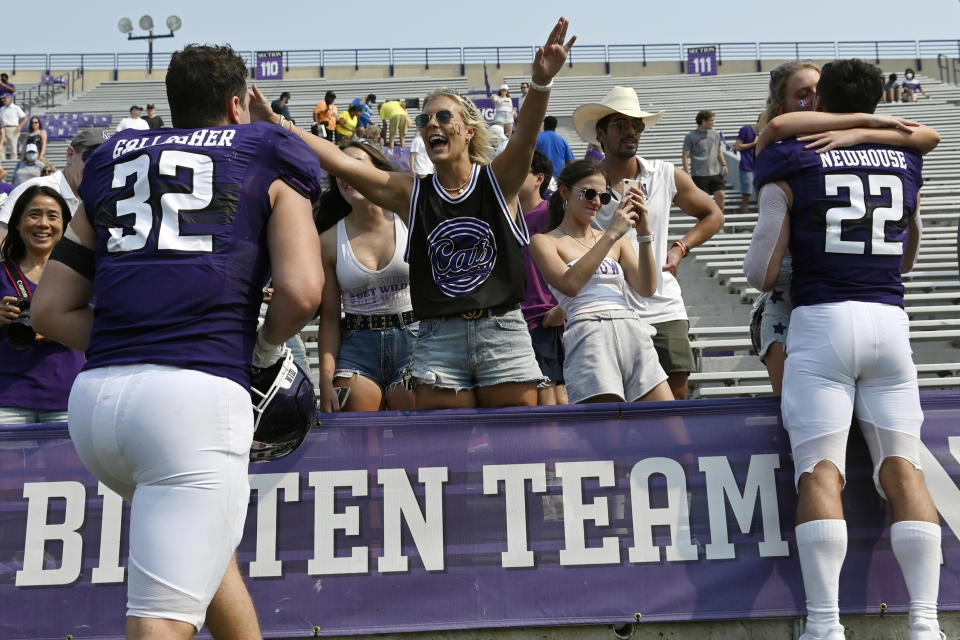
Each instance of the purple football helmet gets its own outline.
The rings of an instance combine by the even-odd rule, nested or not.
[[[276,364],[263,369],[253,368],[250,392],[253,405],[255,430],[250,453],[251,462],[261,462],[275,460],[289,455],[301,445],[316,422],[316,399],[312,384],[306,373],[294,362],[292,352],[284,346],[283,354]]]

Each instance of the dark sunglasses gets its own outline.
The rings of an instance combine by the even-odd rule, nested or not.
[[[626,132],[631,125],[635,132],[639,134],[643,132],[645,128],[645,124],[642,118],[634,118],[632,119],[620,119],[612,121],[610,124],[616,128],[618,132],[622,134]]]
[[[606,205],[611,201],[612,195],[608,191],[600,192],[592,188],[587,188],[575,187],[580,193],[578,197],[582,200],[592,201],[599,196],[602,205]]]
[[[418,128],[424,128],[428,126],[432,118],[435,118],[437,123],[440,125],[445,125],[450,123],[453,115],[450,110],[440,110],[433,114],[421,113],[415,118],[415,123]]]

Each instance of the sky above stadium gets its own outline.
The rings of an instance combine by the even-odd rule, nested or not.
[[[914,5],[924,10],[914,15],[902,0],[805,0],[801,3],[750,0],[666,2],[590,2],[563,0],[540,2],[510,0],[402,2],[375,0],[353,3],[325,3],[314,0],[224,3],[198,0],[141,2],[45,0],[36,4],[16,3],[25,18],[32,7],[41,12],[40,20],[21,20],[5,29],[0,53],[135,52],[146,51],[146,42],[129,42],[116,28],[121,17],[129,17],[136,26],[141,15],[150,14],[157,26],[155,33],[167,33],[164,23],[169,15],[178,15],[184,24],[175,38],[156,41],[156,51],[171,51],[188,43],[229,43],[239,50],[451,46],[528,45],[542,43],[556,17],[565,14],[582,44],[749,42],[952,39],[960,38],[960,3],[956,0],[928,0]],[[356,7],[353,16],[319,15],[319,8],[331,10]]]

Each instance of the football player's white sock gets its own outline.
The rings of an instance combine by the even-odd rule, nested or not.
[[[921,521],[903,521],[894,523],[891,527],[891,543],[893,551],[902,571],[910,599],[909,619],[912,626],[916,622],[924,623],[932,632],[939,630],[937,615],[937,600],[939,587],[940,567],[941,527],[937,524]]]
[[[845,521],[837,518],[811,521],[795,526],[795,532],[806,598],[807,614],[806,632],[815,637],[826,636],[833,628],[840,627],[838,600],[839,576],[847,549],[847,530]]]

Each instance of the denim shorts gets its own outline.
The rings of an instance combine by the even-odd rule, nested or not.
[[[750,195],[754,198],[756,198],[757,194],[755,186],[755,173],[752,171],[748,171],[740,170],[739,174],[740,190],[741,194]]]
[[[336,362],[335,377],[344,378],[360,375],[370,379],[384,389],[388,389],[401,383],[409,369],[411,355],[417,335],[417,323],[401,328],[396,328],[385,330],[374,330],[362,329],[342,331],[340,347]]]
[[[792,274],[792,260],[788,257],[783,260],[778,277],[772,289],[757,299],[752,312],[751,323],[757,323],[759,327],[758,344],[754,345],[761,362],[765,361],[767,354],[772,343],[777,342],[785,344],[790,323],[791,314],[793,307],[790,295],[790,286]]]
[[[557,327],[538,327],[530,330],[531,338],[537,361],[543,376],[549,381],[560,384],[564,383],[563,369],[565,357],[564,345],[562,337],[564,329],[561,325]]]
[[[510,382],[526,382],[539,383],[543,377],[535,357],[527,324],[520,310],[516,309],[501,314],[472,320],[465,320],[459,317],[421,320],[419,334],[415,345],[411,374],[416,385],[428,384],[441,389],[464,390]]]

